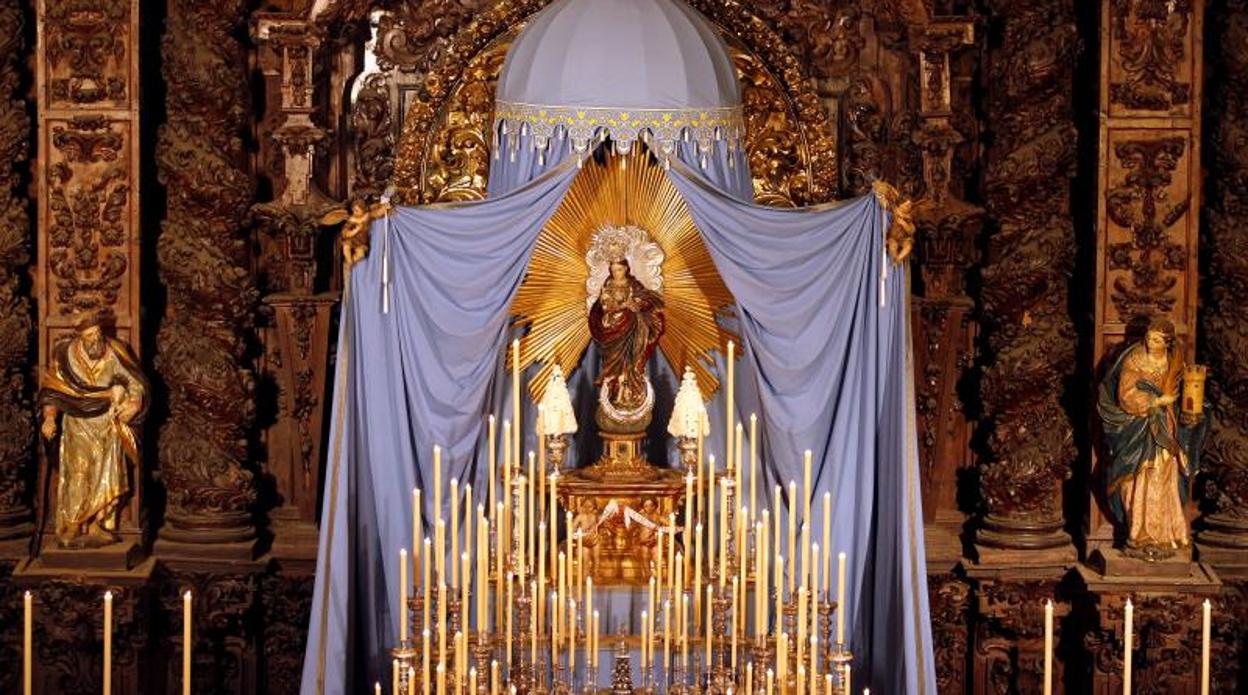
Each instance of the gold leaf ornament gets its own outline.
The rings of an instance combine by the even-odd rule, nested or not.
[[[540,401],[556,364],[568,375],[577,367],[590,341],[587,281],[591,270],[586,258],[595,232],[607,227],[636,227],[644,230],[663,253],[661,275],[667,327],[657,346],[677,375],[692,368],[704,400],[720,387],[712,368],[711,351],[725,351],[727,340],[739,340],[719,325],[716,316],[729,311],[734,299],[719,275],[684,202],[659,163],[646,148],[635,145],[627,155],[604,148],[607,156],[588,159],[561,203],[538,237],[526,274],[512,306],[514,324],[529,329],[521,342],[520,369],[535,363],[543,365],[528,386],[533,399]]]

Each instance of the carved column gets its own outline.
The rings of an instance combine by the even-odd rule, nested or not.
[[[1218,77],[1210,82],[1210,126],[1213,130],[1209,175],[1205,180],[1208,201],[1204,239],[1200,240],[1204,250],[1199,360],[1211,366],[1209,388],[1211,427],[1202,465],[1210,471],[1210,482],[1204,491],[1212,513],[1205,517],[1197,538],[1201,559],[1213,563],[1222,576],[1235,564],[1241,576],[1248,576],[1248,367],[1243,356],[1248,355],[1248,237],[1243,232],[1248,223],[1248,109],[1248,3],[1244,0],[1229,0],[1210,12],[1213,65],[1210,72]]]
[[[39,124],[37,170],[39,231],[36,274],[39,364],[41,373],[55,344],[71,335],[80,312],[110,309],[116,316],[116,335],[141,354],[140,334],[139,123],[138,67],[139,19],[138,1],[82,2],[75,0],[41,0],[38,4],[40,23],[36,79]],[[123,558],[139,539],[144,470],[131,471],[131,493],[120,515],[118,530],[127,543],[111,548]],[[52,485],[45,460],[40,479]],[[55,505],[55,493],[38,496]],[[42,509],[45,518],[53,518],[55,509]]]
[[[1070,97],[1074,89],[1074,63],[1079,48],[1073,0],[992,0],[988,5],[999,34],[989,37],[986,124],[992,143],[985,156],[984,195],[991,226],[983,267],[980,311],[986,356],[980,387],[987,443],[986,460],[979,470],[983,515],[975,540],[982,561],[1064,562],[1074,559],[1073,545],[1063,528],[1062,489],[1076,455],[1072,442],[1072,425],[1061,404],[1066,380],[1076,369],[1076,334],[1068,312],[1068,288],[1075,255],[1075,231],[1070,212],[1069,179],[1074,174],[1077,140]]]
[[[24,280],[32,259],[29,201],[19,188],[23,183],[23,173],[29,154],[31,123],[23,93],[24,58],[26,54],[24,2],[8,0],[0,4],[0,384],[6,395],[0,401],[0,547],[5,539],[22,539],[33,531],[29,497],[35,437],[29,377],[33,323],[31,306]],[[25,554],[25,543],[20,540],[13,544],[15,554]]]
[[[1100,129],[1095,356],[1099,377],[1109,366],[1123,343],[1140,338],[1150,316],[1170,317],[1189,362],[1194,354],[1197,298],[1197,243],[1200,200],[1200,112],[1201,108],[1203,0],[1152,2],[1145,0],[1104,0],[1101,5],[1101,46]],[[1112,543],[1112,529],[1097,496],[1093,497],[1089,544]]]
[[[276,128],[267,134],[273,143],[279,168],[272,172],[277,199],[255,206],[255,213],[274,250],[269,257],[271,290],[263,299],[274,321],[265,331],[265,372],[273,376],[279,391],[279,418],[267,434],[268,471],[273,474],[280,505],[270,513],[274,534],[274,548],[278,555],[315,558],[317,538],[316,519],[320,480],[319,469],[333,311],[338,301],[338,292],[317,292],[314,282],[317,272],[315,252],[320,217],[332,204],[314,181],[314,158],[319,145],[328,138],[328,132],[314,123],[313,89],[317,50],[326,41],[323,32],[315,25],[302,21],[260,16],[253,30],[260,43],[261,68],[276,103]]]
[[[974,42],[974,25],[967,20],[945,19],[915,29],[911,38],[919,67],[920,105],[917,127],[910,137],[922,156],[923,203],[915,220],[919,226],[917,264],[921,279],[911,318],[914,332],[919,445],[928,558],[933,568],[956,565],[962,553],[960,537],[965,520],[956,503],[957,475],[970,464],[970,426],[957,390],[973,353],[976,329],[972,320],[973,304],[966,290],[966,273],[975,260],[974,244],[983,226],[983,209],[964,201],[960,187],[954,185],[954,150],[965,138],[954,126],[953,54]]]
[[[156,365],[168,389],[168,418],[160,434],[161,477],[168,490],[165,520],[157,546],[158,553],[173,555],[247,557],[254,551],[256,490],[249,465],[255,405],[254,375],[248,354],[257,299],[247,223],[254,185],[244,140],[250,121],[249,87],[246,50],[238,37],[245,14],[244,3],[234,0],[169,0],[162,56],[167,92],[167,123],[160,128],[157,155],[160,179],[168,193],[168,208],[158,247],[161,279],[167,290],[167,309],[157,339]]]

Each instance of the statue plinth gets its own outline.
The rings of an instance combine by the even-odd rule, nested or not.
[[[660,529],[667,527],[669,515],[678,513],[684,497],[685,484],[681,472],[654,466],[638,456],[612,459],[605,455],[598,463],[584,469],[566,469],[560,472],[558,491],[561,504],[574,515],[572,533],[580,531],[584,540],[586,572],[598,586],[643,586],[650,576]],[[640,435],[634,440],[613,440],[604,432],[608,451],[614,443],[622,450],[630,446],[640,447]]]

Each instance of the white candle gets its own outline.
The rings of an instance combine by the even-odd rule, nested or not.
[[[193,646],[192,637],[192,592],[188,589],[183,596],[183,686],[182,691],[184,695],[190,695],[191,691],[192,661]]]
[[[831,524],[831,493],[825,492],[823,498],[823,513],[822,546],[825,551],[822,570],[823,576],[823,584],[826,590],[830,590],[831,586],[830,566],[831,560],[830,544],[831,538],[830,534]]]
[[[460,555],[459,546],[459,496],[458,481],[455,477],[450,482],[450,509],[451,579],[449,585],[451,589],[459,588],[459,574],[458,559]]]
[[[104,656],[103,665],[103,695],[111,695],[111,669],[112,647],[112,621],[113,595],[111,591],[105,591],[104,598],[103,641]]]
[[[725,416],[725,458],[728,466],[732,464],[733,440],[734,403],[735,347],[734,341],[729,340],[727,346],[727,394]]]
[[[404,547],[400,552],[400,571],[399,594],[399,605],[398,609],[400,616],[400,641],[406,641],[408,637],[408,612],[406,608],[407,604],[407,551]]]
[[[21,673],[22,694],[31,695],[31,650],[34,646],[34,642],[31,621],[34,616],[34,596],[31,596],[30,591],[26,591],[24,598],[25,618],[25,628],[22,632]]]
[[[1201,695],[1209,695],[1210,689],[1210,671],[1211,603],[1207,598],[1202,605],[1202,635],[1201,658],[1201,682],[1200,689]]]
[[[796,575],[799,559],[801,555],[797,548],[797,522],[798,512],[800,508],[798,504],[796,481],[791,480],[789,484],[788,531],[788,554],[790,561],[787,578],[787,589],[791,594],[796,590]]]
[[[1046,600],[1044,610],[1044,678],[1043,687],[1044,695],[1051,695],[1052,691],[1052,667],[1053,645],[1053,605],[1052,600]]]
[[[837,640],[838,644],[844,644],[844,628],[846,608],[845,601],[845,584],[846,562],[846,554],[842,551],[838,556],[837,599],[837,606],[836,610],[837,620]]]
[[[756,414],[751,413],[750,418],[750,436],[749,457],[750,473],[749,496],[749,503],[750,521],[757,519],[756,496],[757,466],[757,418]]]
[[[1123,661],[1124,665],[1123,686],[1123,691],[1124,695],[1130,695],[1131,691],[1132,664],[1133,650],[1133,616],[1134,608],[1129,598],[1128,598],[1125,605],[1124,616],[1124,654]]]
[[[374,695],[381,695],[381,686],[380,682],[375,682],[374,691]]]

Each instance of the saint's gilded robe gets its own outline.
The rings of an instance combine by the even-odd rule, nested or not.
[[[39,396],[40,406],[53,407],[62,414],[57,465],[56,534],[60,540],[70,540],[87,524],[96,523],[110,531],[115,530],[117,509],[130,489],[125,461],[129,459],[137,466],[139,459],[138,428],[145,414],[148,398],[148,385],[134,356],[125,343],[107,337],[103,357],[92,360],[80,338],[60,342],[55,348]],[[127,405],[138,410],[128,422],[122,422],[118,413]],[[113,399],[113,385],[121,385],[125,394],[118,400]]]

